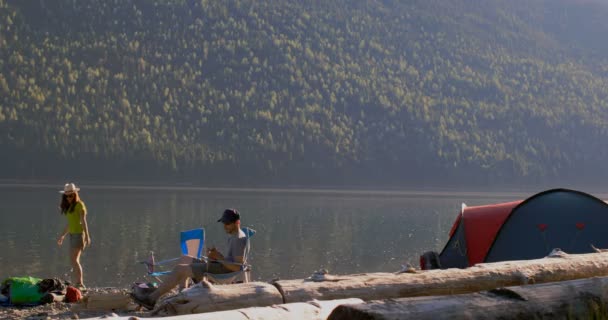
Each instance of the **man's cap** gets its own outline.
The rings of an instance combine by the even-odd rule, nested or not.
[[[229,208],[224,211],[222,217],[217,221],[224,223],[224,224],[236,222],[238,220],[240,220],[240,215],[236,209]]]

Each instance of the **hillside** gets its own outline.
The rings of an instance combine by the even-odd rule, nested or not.
[[[0,149],[3,154],[0,178],[57,178],[167,181],[185,181],[197,184],[294,185],[440,186],[445,184],[492,185],[571,181],[600,183],[606,176],[603,172],[608,115],[608,45],[602,38],[608,31],[608,6],[599,1],[550,0],[480,1],[462,0],[267,1],[91,0],[22,1],[0,0]]]

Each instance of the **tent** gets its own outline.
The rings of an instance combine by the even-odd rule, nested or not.
[[[421,256],[421,269],[448,268],[465,268],[483,262],[535,259],[545,257],[556,247],[568,253],[585,253],[594,252],[593,247],[608,247],[608,203],[584,192],[565,189],[553,189],[536,194],[525,200],[490,205],[467,207],[463,205],[450,232],[448,241],[441,253],[427,252]]]

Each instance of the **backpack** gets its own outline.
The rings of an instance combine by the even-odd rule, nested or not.
[[[77,302],[81,300],[82,299],[82,295],[81,291],[77,288],[70,286],[68,286],[66,290],[65,301],[69,303]]]
[[[31,277],[11,277],[2,282],[2,292],[7,292],[11,303],[14,304],[35,304],[39,303],[44,293],[40,293],[38,289],[39,289],[38,284],[42,279]]]
[[[39,292],[44,293],[52,292],[55,293],[59,293],[63,294],[66,288],[66,287],[62,281],[56,278],[52,278],[47,279],[43,279],[38,285],[39,289]]]

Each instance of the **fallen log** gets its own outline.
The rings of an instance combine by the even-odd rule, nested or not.
[[[90,311],[105,311],[126,310],[130,309],[131,300],[128,295],[118,292],[112,292],[110,293],[97,293],[89,294],[85,295],[79,303],[74,304],[71,308],[73,312]]]
[[[59,302],[63,302],[65,298],[65,295],[56,293],[49,292],[40,298],[40,302],[44,304],[48,303]]]
[[[213,320],[217,319],[228,320],[326,320],[330,313],[338,306],[344,304],[352,305],[363,303],[361,299],[345,299],[343,300],[321,301],[313,301],[305,303],[282,304],[265,307],[256,307],[225,311],[210,312],[201,314],[172,316],[163,318],[163,320]],[[131,320],[135,317],[115,317],[116,320]],[[89,320],[96,319],[106,319],[106,317],[101,317],[97,318],[89,318]]]
[[[240,284],[224,285],[216,286],[204,281],[195,286],[178,294],[167,298],[159,302],[153,312],[154,315],[178,315],[228,310],[251,307],[260,307],[283,303],[282,297],[278,290],[271,284],[259,282],[253,282]]]
[[[553,255],[542,259],[481,264],[465,269],[455,269],[420,271],[413,273],[375,273],[339,276],[326,276],[325,281],[298,280],[280,280],[272,282],[282,294],[285,303],[315,300],[329,300],[349,298],[353,297],[368,300],[423,296],[445,295],[475,292],[501,287],[528,284],[553,282],[586,278],[598,276],[608,276],[608,253],[573,254],[569,255],[560,251]]]
[[[310,279],[294,280],[278,280],[270,284],[258,282],[222,286],[196,287],[160,302],[153,314],[162,315],[175,315],[228,310],[240,308],[267,306],[280,303],[290,303],[317,300],[334,300],[352,298],[359,298],[365,301],[408,297],[458,294],[483,291],[500,287],[571,280],[599,276],[608,276],[608,252],[569,255],[560,251],[555,254],[542,259],[481,264],[465,269],[456,269],[421,271],[410,273],[377,273],[337,276],[325,274]]]
[[[566,281],[537,285],[510,287],[490,290],[485,292],[446,296],[438,296],[392,299],[380,301],[373,301],[362,304],[337,306],[327,320],[360,320],[432,319],[448,319],[452,320],[471,319],[608,319],[608,277]]]

